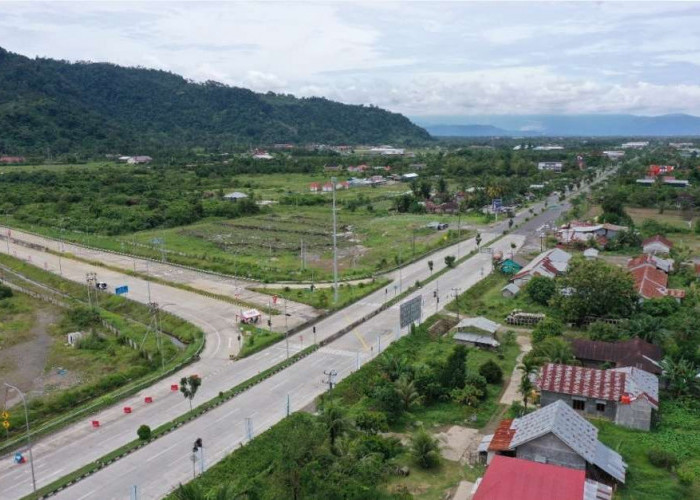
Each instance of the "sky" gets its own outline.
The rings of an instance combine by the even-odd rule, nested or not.
[[[683,113],[700,115],[700,2],[366,2],[49,2],[0,2],[0,47],[20,54],[76,61],[95,61],[168,70],[196,81],[214,80],[263,92],[290,93],[299,96],[319,96],[354,104],[372,104],[413,117],[500,115],[625,113],[648,115]]]

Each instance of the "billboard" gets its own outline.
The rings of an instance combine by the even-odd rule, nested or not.
[[[401,328],[405,327],[416,321],[419,321],[421,317],[422,296],[420,295],[400,305],[400,324]]]

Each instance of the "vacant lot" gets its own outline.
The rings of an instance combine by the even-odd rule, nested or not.
[[[271,281],[296,280],[326,280],[332,277],[333,250],[332,231],[332,215],[329,207],[298,207],[284,206],[265,214],[225,220],[214,220],[177,228],[137,233],[127,237],[115,237],[116,246],[130,252],[160,256],[159,247],[154,242],[162,242],[168,260],[241,276]],[[457,230],[437,231],[425,227],[429,222],[437,220],[448,222],[454,228],[458,217],[404,214],[400,215],[375,215],[362,211],[339,210],[337,243],[339,272],[343,278],[363,277],[376,272],[387,270],[426,252],[457,241]],[[472,235],[473,231],[463,230],[460,235],[463,239]]]

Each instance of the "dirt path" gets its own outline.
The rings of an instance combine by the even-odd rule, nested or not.
[[[54,340],[49,334],[50,328],[60,317],[60,312],[53,307],[42,304],[35,310],[33,323],[30,333],[30,340],[20,343],[0,352],[0,373],[4,379],[16,386],[24,392],[42,391],[44,384],[44,372],[49,353]],[[19,396],[13,393],[8,393],[7,407],[12,406],[20,401]]]
[[[500,404],[511,405],[513,402],[521,399],[518,389],[522,378],[522,372],[517,368],[522,361],[525,354],[531,351],[532,347],[530,337],[523,335],[517,336],[517,342],[520,346],[521,352],[516,359],[516,364],[513,372],[510,378],[508,385],[501,397]]]

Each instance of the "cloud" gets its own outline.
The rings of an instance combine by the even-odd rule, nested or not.
[[[308,96],[319,95],[349,103],[374,104],[416,116],[436,114],[504,114],[626,112],[645,113],[700,112],[699,86],[700,78],[700,38],[696,27],[700,21],[700,6],[692,3],[635,3],[595,2],[564,3],[352,2],[63,2],[59,3],[4,3],[0,17],[0,46],[30,56],[47,56],[61,59],[107,61],[130,66],[145,66],[168,70],[198,81],[214,80],[263,92],[270,91]]]

